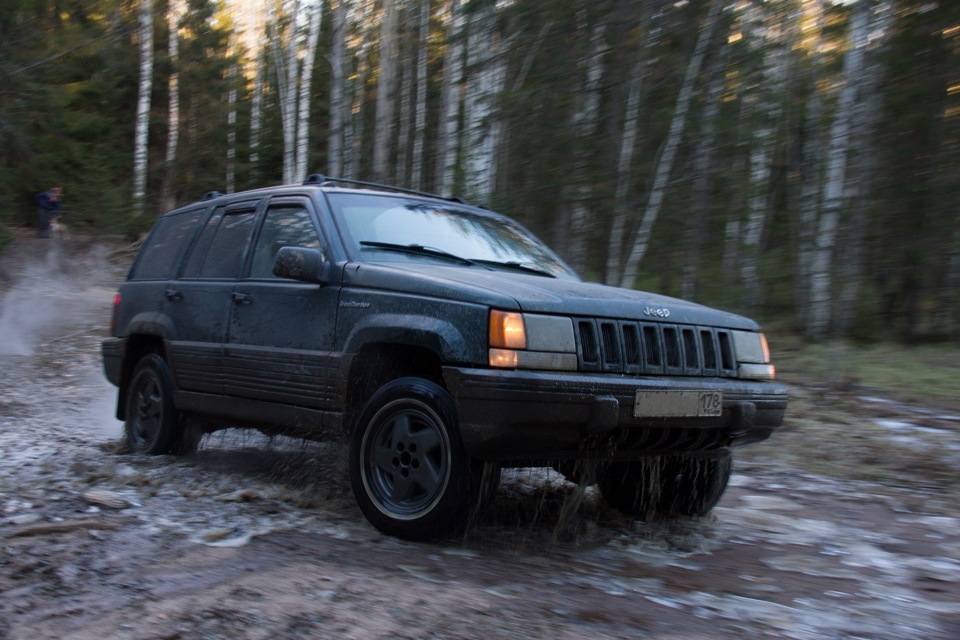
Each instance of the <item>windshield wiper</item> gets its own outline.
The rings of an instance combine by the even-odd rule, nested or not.
[[[479,262],[461,257],[443,250],[416,244],[401,244],[373,241],[360,241],[359,244],[364,247],[368,247],[422,255],[427,255],[467,265],[475,265]]]
[[[552,278],[556,278],[555,274],[546,271],[538,268],[514,261],[499,261],[480,259],[472,259],[472,262],[483,265],[487,265],[499,267],[504,267],[528,273]]]

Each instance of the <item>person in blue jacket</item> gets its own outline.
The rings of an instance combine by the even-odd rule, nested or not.
[[[36,197],[38,216],[38,223],[37,236],[41,238],[47,238],[51,237],[50,223],[51,219],[58,216],[63,194],[63,190],[61,186],[56,186],[47,191],[39,193]]]

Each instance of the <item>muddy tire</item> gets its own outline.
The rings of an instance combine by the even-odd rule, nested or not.
[[[366,518],[378,529],[387,534],[410,540],[431,540],[459,533],[476,514],[493,481],[488,471],[487,478],[483,478],[483,464],[471,462],[462,445],[454,400],[441,386],[427,380],[407,377],[395,380],[384,385],[367,401],[357,421],[351,440],[350,469],[351,485],[357,501]]]
[[[610,505],[627,514],[647,520],[657,518],[673,518],[683,516],[701,516],[707,514],[720,500],[728,483],[732,467],[732,457],[727,454],[719,457],[664,456],[638,461],[613,463],[603,474],[599,482],[602,495]]]
[[[131,377],[126,398],[126,420],[124,425],[127,448],[133,453],[160,454],[180,453],[184,444],[178,413],[173,403],[173,385],[170,369],[163,357],[155,353],[151,353],[144,356],[137,364]]]

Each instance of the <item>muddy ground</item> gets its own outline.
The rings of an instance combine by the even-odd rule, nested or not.
[[[0,638],[192,639],[207,638],[797,638],[954,639],[960,637],[960,505],[956,476],[960,465],[960,410],[956,407],[913,407],[863,389],[832,390],[809,384],[794,386],[786,430],[737,456],[732,485],[718,508],[708,517],[665,523],[637,523],[606,507],[593,489],[570,518],[562,510],[574,487],[545,468],[507,471],[491,511],[467,536],[441,544],[416,544],[385,537],[368,525],[351,499],[338,447],[229,430],[206,437],[199,452],[183,458],[116,454],[121,425],[112,416],[115,390],[103,379],[97,350],[108,325],[111,299],[128,255],[81,238],[42,241],[22,232],[0,261]]]

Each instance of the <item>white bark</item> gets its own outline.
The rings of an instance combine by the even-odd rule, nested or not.
[[[850,44],[844,59],[844,85],[840,92],[836,113],[830,135],[822,212],[817,230],[816,247],[811,268],[809,336],[814,339],[823,338],[828,330],[832,313],[832,282],[833,256],[844,197],[851,125],[857,89],[857,80],[863,69],[864,49],[867,43],[869,6],[865,0],[860,0],[855,8],[851,22],[849,40]]]
[[[164,171],[164,178],[161,199],[161,209],[166,212],[175,208],[174,181],[179,134],[180,114],[179,69],[179,24],[183,11],[183,0],[172,0],[168,7],[167,19],[168,25],[168,55],[171,69],[168,81],[168,119],[167,142]]]
[[[459,144],[457,133],[460,107],[460,87],[462,79],[462,62],[463,48],[460,38],[462,19],[459,0],[450,0],[450,11],[446,33],[446,48],[441,92],[442,93],[441,116],[437,148],[437,160],[434,191],[445,196],[452,192]]]
[[[236,189],[236,133],[237,111],[237,82],[238,74],[237,64],[235,61],[230,67],[228,74],[227,134],[227,149],[226,166],[225,187],[226,193],[233,193]]]
[[[705,105],[702,113],[699,139],[693,160],[693,171],[694,175],[692,204],[693,210],[687,229],[687,254],[684,264],[681,286],[682,297],[686,299],[695,299],[697,294],[702,252],[707,239],[706,228],[710,220],[711,202],[711,172],[716,146],[716,122],[719,114],[725,79],[726,64],[729,57],[730,47],[721,43],[720,53],[711,70]]]
[[[343,170],[343,153],[344,137],[343,126],[345,85],[344,58],[346,29],[345,28],[348,0],[337,0],[333,13],[333,37],[331,57],[330,118],[330,128],[328,140],[328,163],[327,174],[336,177],[341,177]]]
[[[394,107],[396,88],[397,62],[397,10],[395,0],[384,0],[383,16],[380,39],[380,74],[377,89],[377,96],[373,156],[373,173],[376,180],[391,182],[390,157],[394,124]]]
[[[398,64],[400,77],[397,91],[400,95],[399,118],[399,129],[397,137],[396,163],[395,180],[402,185],[409,186],[410,182],[409,169],[409,162],[412,143],[411,139],[412,125],[411,121],[412,115],[413,93],[416,89],[416,85],[413,79],[416,74],[416,56],[406,54],[411,48],[401,46]],[[403,22],[404,16],[401,9],[400,21]]]
[[[135,216],[143,213],[146,188],[148,161],[148,140],[153,64],[153,21],[151,0],[139,0],[140,75],[135,129],[133,179],[134,185],[133,195]]]
[[[638,50],[638,55],[630,74],[616,173],[617,178],[614,199],[614,211],[608,243],[605,282],[612,285],[617,284],[620,278],[620,270],[629,202],[628,202],[632,173],[632,160],[637,138],[639,111],[642,85],[644,79],[652,45],[655,40],[656,29],[651,19],[646,23],[646,33],[643,44]],[[649,8],[644,5],[643,14],[649,14]]]
[[[294,178],[293,182],[302,182],[306,177],[308,171],[310,114],[312,78],[315,65],[315,59],[321,23],[322,5],[319,0],[315,0],[306,7],[309,14],[309,27],[305,55],[300,69],[297,124],[296,151],[296,162]]]
[[[416,81],[414,138],[413,144],[411,186],[416,189],[423,189],[424,147],[424,142],[426,127],[427,95],[427,65],[429,34],[430,0],[420,0],[419,35]]]
[[[603,58],[606,47],[605,37],[606,23],[599,19],[591,31],[588,56],[584,62],[583,89],[577,93],[575,110],[571,118],[571,125],[576,135],[576,147],[570,221],[570,231],[567,242],[570,265],[581,274],[586,267],[586,251],[588,232],[589,206],[593,193],[588,174],[589,153],[588,148],[589,142],[595,135],[599,118],[600,91],[603,74]],[[578,30],[586,30],[584,11],[582,9],[578,16]]]
[[[470,15],[467,62],[469,73],[464,102],[464,180],[463,191],[466,199],[489,206],[495,180],[496,146],[499,130],[495,109],[495,102],[501,90],[504,77],[499,52],[499,42],[496,35],[494,6],[489,4]]]
[[[711,0],[706,22],[701,30],[692,56],[688,65],[683,83],[676,104],[670,128],[659,160],[649,198],[641,223],[635,235],[632,248],[625,265],[620,283],[622,287],[633,287],[640,261],[647,251],[653,226],[661,208],[676,153],[682,138],[692,91],[716,23],[725,0]]]
[[[264,48],[260,46],[255,63],[253,92],[251,104],[251,112],[249,161],[251,178],[255,184],[259,181],[260,174],[259,170],[261,135],[262,125],[264,74]]]

